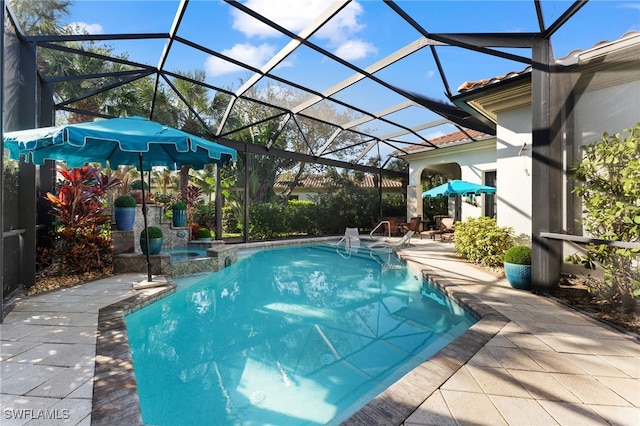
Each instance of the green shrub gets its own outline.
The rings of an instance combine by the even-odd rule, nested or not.
[[[285,205],[277,203],[259,203],[250,206],[250,216],[249,233],[253,239],[268,239],[283,235],[287,232],[286,219],[286,210]]]
[[[65,228],[60,230],[55,233],[55,243],[54,254],[59,260],[60,273],[64,275],[76,273],[85,273],[93,271],[101,271],[113,264],[111,236],[105,233],[95,234],[82,229]]]
[[[189,222],[196,224],[200,227],[211,228],[215,226],[216,222],[216,218],[215,203],[213,202],[208,203],[198,202],[189,206],[188,212],[189,218]]]
[[[133,197],[129,195],[122,195],[117,197],[114,201],[114,205],[115,207],[124,208],[136,207],[137,203],[134,197]]]
[[[516,264],[523,265],[531,265],[531,257],[532,251],[530,247],[526,246],[518,245],[520,246],[514,246],[510,248],[505,252],[504,261],[506,263]]]
[[[600,141],[583,147],[582,160],[569,172],[578,181],[573,193],[582,198],[582,215],[580,222],[583,227],[583,233],[596,238],[637,243],[640,239],[640,139],[640,122],[634,127],[612,135],[604,133]],[[627,312],[636,311],[640,298],[640,258],[637,249],[625,248],[601,244],[590,244],[585,247],[587,251],[586,256],[574,255],[569,256],[570,261],[592,268],[598,263],[602,266],[604,273],[603,280],[589,280],[588,288],[600,301],[604,302],[610,307],[621,307]]]
[[[513,245],[513,230],[509,227],[499,227],[495,219],[487,217],[481,217],[479,218],[470,218],[455,224],[455,248],[457,253],[468,260],[472,262],[487,266],[502,266],[505,252]]]
[[[186,210],[187,206],[185,201],[181,200],[178,200],[172,204],[172,210]]]
[[[149,226],[148,229],[148,234],[150,239],[157,238],[161,238],[163,237],[163,233],[162,229],[159,228],[154,226]],[[140,234],[140,239],[145,239],[145,230],[143,229]]]
[[[142,188],[142,180],[136,180],[132,182],[131,181],[130,188],[136,190],[141,190]],[[150,189],[148,183],[145,182],[144,186],[145,190],[149,190]]]
[[[319,235],[319,228],[315,219],[318,213],[318,207],[316,203],[311,201],[307,201],[289,200],[286,206],[289,232],[294,233],[300,233],[310,235]]]
[[[201,227],[201,228],[198,229],[197,234],[197,238],[211,238],[211,233],[210,229]]]

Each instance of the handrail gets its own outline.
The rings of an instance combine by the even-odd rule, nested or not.
[[[392,237],[391,236],[391,225],[389,221],[382,221],[377,225],[376,225],[370,233],[370,237],[373,238],[373,235],[374,233],[381,225],[385,224],[389,225],[387,226],[388,234],[388,238]]]
[[[341,256],[346,259],[350,258],[351,255],[352,241],[358,241],[359,243],[359,239],[355,237],[348,235],[344,235],[336,244],[336,252]],[[342,254],[339,249],[341,244],[344,242],[345,250],[345,255]],[[347,254],[349,255],[347,257],[346,254]],[[359,247],[359,245],[355,248]]]
[[[611,246],[616,247],[634,249],[640,249],[640,243],[627,242],[623,241],[617,241],[594,238],[573,235],[556,233],[546,232],[541,232],[540,236],[544,238],[567,241],[580,243],[583,244],[602,244]]]
[[[16,230],[4,231],[2,232],[3,239],[15,236],[19,236],[26,233],[26,230],[24,229],[14,229]]]

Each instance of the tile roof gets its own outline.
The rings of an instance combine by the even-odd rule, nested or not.
[[[458,93],[467,93],[471,91],[514,78],[531,72],[532,67],[530,65],[519,71],[512,71],[500,76],[475,81],[465,82],[457,88]],[[603,40],[596,43],[590,48],[583,50],[577,49],[572,51],[562,58],[556,58],[556,63],[564,66],[572,65],[578,63],[580,55],[591,50],[599,48],[622,40],[640,35],[640,32],[634,30],[624,34],[618,39],[614,41]]]
[[[315,189],[328,187],[330,183],[330,178],[322,175],[306,175],[301,177],[299,184],[295,187],[300,188],[313,188]],[[274,188],[283,188],[293,179],[293,175],[281,174],[275,179]],[[374,175],[365,175],[363,181],[358,183],[358,186],[365,188],[374,188]],[[402,188],[402,182],[383,178],[382,183],[382,188]]]
[[[484,87],[489,85],[507,80],[531,72],[532,67],[529,65],[521,71],[511,71],[504,75],[486,79],[483,79],[478,81],[466,82],[461,85],[457,89],[459,93],[466,93],[470,91]]]
[[[447,134],[430,140],[430,142],[440,148],[448,146],[477,141],[486,139],[492,137],[491,135],[478,131],[470,129],[465,129],[465,131],[459,131]],[[403,148],[404,153],[397,150],[394,155],[400,156],[425,150],[434,148],[429,144],[423,143],[419,145],[411,145]]]

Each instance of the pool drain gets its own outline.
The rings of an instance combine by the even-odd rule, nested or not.
[[[320,359],[323,364],[327,365],[331,363],[335,360],[335,357],[331,354],[327,353],[322,355],[321,355]]]

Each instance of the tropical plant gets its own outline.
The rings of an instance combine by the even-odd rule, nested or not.
[[[509,227],[501,227],[497,225],[496,219],[487,217],[480,217],[478,218],[468,218],[464,221],[457,222],[455,226],[455,249],[458,254],[472,262],[487,266],[495,267],[503,265],[505,252],[513,245],[513,230]]]
[[[191,222],[199,227],[206,227],[210,228],[215,227],[216,223],[216,218],[215,203],[204,203],[200,202],[191,207]]]
[[[51,213],[56,219],[59,226],[85,229],[89,232],[98,233],[98,227],[111,221],[109,216],[105,215],[104,198],[109,189],[119,184],[118,179],[111,179],[101,174],[100,170],[89,165],[83,167],[70,169],[60,168],[56,171],[62,178],[58,183],[58,191],[56,195],[49,193],[45,194],[45,199],[51,203]]]
[[[160,187],[162,195],[167,195],[169,187],[178,187],[174,184],[176,176],[173,172],[165,168],[163,168],[159,170],[153,170],[152,176],[155,183],[156,183],[156,187]],[[157,194],[154,199],[159,200],[160,198]]]
[[[64,274],[73,273],[82,273],[94,270],[100,271],[111,263],[111,241],[108,231],[111,219],[110,215],[105,214],[105,200],[107,191],[119,184],[119,179],[109,178],[98,169],[89,165],[79,168],[65,169],[60,167],[57,171],[61,178],[58,184],[58,191],[56,195],[47,192],[45,199],[49,201],[51,206],[50,212],[56,220],[58,226],[52,231],[54,243],[49,255],[59,260],[60,272]]]
[[[632,128],[612,135],[604,133],[601,140],[584,147],[582,159],[578,165],[570,170],[570,174],[580,183],[573,192],[582,198],[582,225],[585,232],[595,237],[615,241],[640,242],[640,161],[640,122]],[[592,244],[587,246],[587,256],[581,260],[578,256],[570,256],[568,260],[592,266],[599,262],[604,271],[604,281],[590,280],[589,286],[596,296],[613,306],[620,305],[627,312],[633,311],[637,305],[637,298],[640,294],[640,281],[639,250],[602,244]]]
[[[531,265],[532,249],[528,246],[518,245],[510,248],[505,252],[504,258],[504,262],[513,264],[522,265]]]

